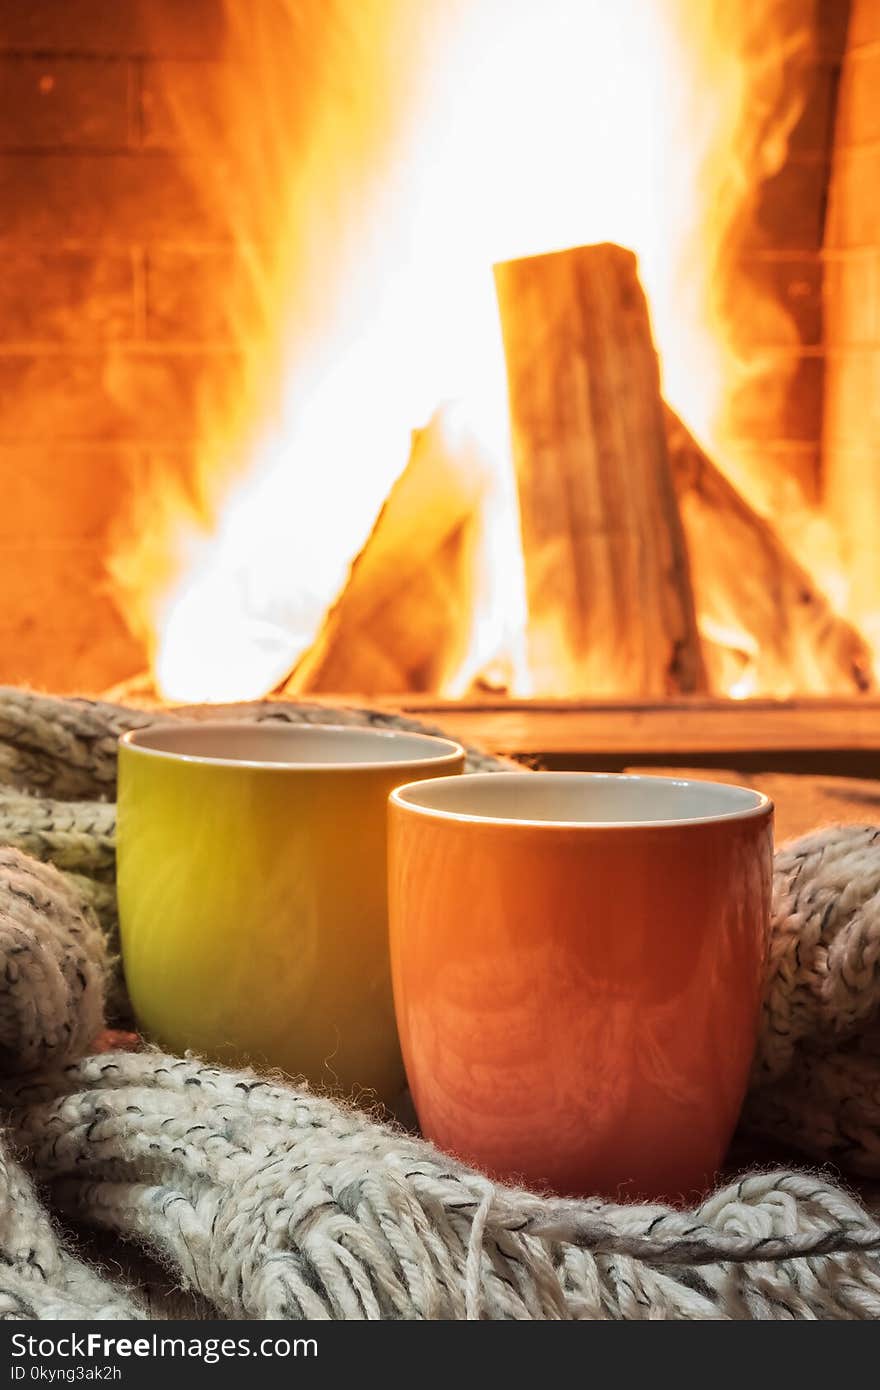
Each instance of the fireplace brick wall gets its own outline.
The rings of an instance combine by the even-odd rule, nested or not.
[[[200,267],[230,253],[219,241],[208,209],[195,198],[182,167],[179,134],[160,96],[168,77],[203,101],[214,87],[223,45],[223,0],[149,0],[149,24],[137,0],[0,0],[0,567],[3,577],[0,610],[0,681],[24,681],[61,690],[99,690],[144,668],[146,656],[110,597],[106,560],[112,532],[158,472],[184,471],[196,431],[194,383],[229,345],[212,311]]]
[[[803,109],[789,134],[786,155],[779,168],[759,181],[738,222],[730,229],[731,261],[719,280],[718,309],[730,327],[731,341],[741,371],[740,386],[731,394],[723,426],[728,439],[728,462],[740,470],[736,480],[766,510],[814,504],[820,498],[822,483],[821,445],[824,367],[823,283],[822,251],[839,82],[849,20],[849,0],[765,0],[764,8],[754,5],[731,11],[763,20],[744,30],[744,57],[755,66],[754,106],[766,103],[765,120],[772,129],[775,105],[782,107],[793,90],[802,93]],[[770,55],[761,45],[773,44]]]
[[[187,477],[199,432],[198,384],[226,374],[234,353],[230,329],[210,292],[218,273],[235,280],[235,253],[184,172],[181,106],[223,101],[224,0],[0,0],[0,571],[0,681],[27,681],[61,690],[99,690],[142,669],[146,656],[110,597],[106,559],[115,528],[160,477]],[[758,190],[750,223],[734,230],[739,274],[789,309],[797,333],[779,340],[774,316],[743,321],[736,348],[752,367],[732,405],[730,425],[743,464],[777,480],[778,506],[795,490],[809,499],[819,495],[824,358],[822,242],[838,80],[847,27],[848,0],[762,0],[811,30],[804,74],[808,96],[783,167]],[[830,258],[825,269],[857,307],[862,304],[858,275],[878,273],[871,264]],[[856,23],[877,12],[877,0],[857,0]],[[173,110],[162,95],[171,85],[176,93]],[[877,185],[865,178],[866,200]]]
[[[848,48],[841,87],[825,249],[826,287],[825,311],[827,359],[824,435],[825,494],[837,521],[849,563],[856,603],[863,612],[874,610],[880,633],[880,0],[853,0]]]

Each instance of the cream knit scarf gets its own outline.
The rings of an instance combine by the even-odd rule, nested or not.
[[[494,1184],[402,1130],[302,1088],[151,1051],[87,1054],[105,1019],[105,993],[117,1013],[126,1007],[115,964],[114,805],[117,735],[156,717],[113,706],[0,691],[0,1084],[5,1113],[0,1158],[0,1318],[134,1318],[148,1315],[132,1287],[76,1254],[69,1226],[101,1227],[148,1250],[195,1299],[193,1306],[222,1318],[855,1318],[880,1316],[880,1228],[863,1206],[840,1187],[811,1170],[755,1173],[715,1192],[695,1210],[550,1199]],[[858,1174],[880,1176],[880,829],[832,826],[777,853],[773,931],[762,1032],[743,1125]],[[269,704],[222,711],[260,719],[411,724],[363,711]],[[504,767],[471,750],[470,767]]]

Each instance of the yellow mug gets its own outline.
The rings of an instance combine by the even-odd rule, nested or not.
[[[392,789],[413,779],[461,773],[464,751],[452,741],[394,730],[310,725],[184,722],[130,732],[120,740],[117,844],[120,932],[125,977],[137,1021],[146,1035],[171,1050],[191,1049],[214,1060],[274,1067],[347,1095],[365,1087],[390,1103],[405,1084],[393,1009],[387,932],[386,805]]]

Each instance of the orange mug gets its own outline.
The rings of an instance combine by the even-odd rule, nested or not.
[[[423,1133],[438,1145],[499,1178],[562,1194],[677,1199],[706,1189],[724,1156],[744,1097],[755,1043],[766,960],[772,873],[772,802],[753,790],[714,783],[634,776],[551,772],[470,775],[401,785],[390,797],[389,880],[390,938],[395,1009],[407,1075]]]

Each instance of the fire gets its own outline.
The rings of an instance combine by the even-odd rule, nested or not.
[[[154,488],[117,549],[112,574],[128,610],[149,637],[157,684],[170,699],[253,698],[277,686],[309,646],[406,458],[412,429],[424,425],[441,402],[455,400],[495,461],[497,477],[482,524],[482,554],[465,660],[448,678],[447,693],[460,694],[481,673],[523,693],[530,689],[521,641],[526,617],[507,427],[503,360],[491,272],[492,263],[587,242],[615,241],[636,251],[652,312],[667,398],[693,431],[724,457],[715,429],[732,368],[709,292],[729,225],[744,197],[740,153],[749,97],[741,61],[705,0],[370,0],[254,5],[228,0],[229,65],[218,108],[186,111],[194,181],[239,250],[242,276],[217,279],[216,296],[233,330],[238,363],[227,379],[206,383],[200,400],[202,449],[188,495],[166,479]],[[730,683],[746,690],[749,676],[737,667]],[[785,128],[769,157],[782,158]]]

